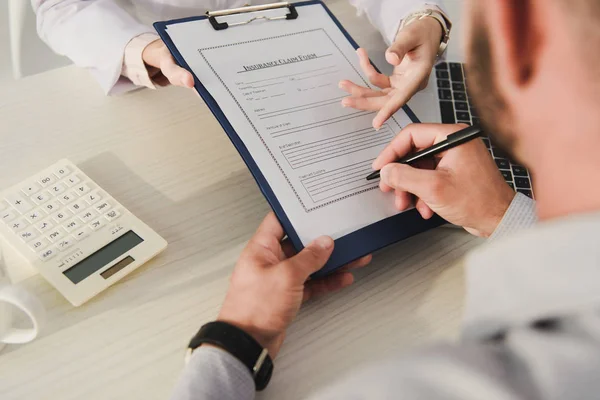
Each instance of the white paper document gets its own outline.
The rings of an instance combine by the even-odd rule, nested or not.
[[[372,119],[376,113],[341,107],[341,100],[348,94],[337,87],[340,80],[348,79],[358,84],[370,86],[360,70],[354,48],[320,5],[299,7],[297,20],[261,21],[216,32],[207,20],[192,21],[168,26],[167,32],[192,70],[217,103],[247,148],[272,189],[304,245],[319,235],[330,235],[335,239],[395,214],[393,195],[382,193],[378,188],[378,182],[366,181],[373,160],[401,129],[411,121],[404,111],[399,111],[377,132],[372,127]],[[222,21],[247,20],[253,14],[244,14],[218,19]],[[284,12],[288,10],[273,10],[269,13]]]

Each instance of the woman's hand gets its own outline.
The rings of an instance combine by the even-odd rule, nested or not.
[[[379,111],[373,121],[373,128],[379,129],[385,121],[403,106],[416,92],[425,88],[436,59],[442,36],[442,27],[436,19],[429,17],[425,17],[411,23],[398,32],[395,42],[386,50],[386,61],[394,66],[393,75],[389,76],[378,73],[370,63],[367,53],[363,48],[357,50],[361,67],[371,83],[382,90],[376,90],[362,86],[346,80],[340,82],[340,87],[351,95],[343,99],[342,105],[362,110]]]
[[[160,86],[172,85],[190,88],[194,87],[194,80],[191,73],[177,65],[168,49],[162,40],[158,39],[146,46],[142,53],[142,58],[147,67],[149,75],[153,82]]]

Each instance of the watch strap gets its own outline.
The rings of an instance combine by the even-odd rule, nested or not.
[[[266,348],[264,348],[250,335],[241,329],[235,326],[222,321],[214,321],[204,325],[192,339],[189,344],[188,349],[188,355],[203,344],[211,344],[219,347],[228,352],[245,365],[249,370],[255,382],[256,390],[261,391],[266,387],[270,380],[273,370],[273,364]]]

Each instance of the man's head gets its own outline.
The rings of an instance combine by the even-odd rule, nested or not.
[[[600,0],[471,0],[467,13],[469,18],[467,72],[470,91],[481,115],[484,126],[498,142],[532,170],[535,176],[534,188],[540,200],[551,197],[553,191],[561,188],[561,179],[577,179],[555,174],[570,173],[594,165],[600,173],[600,157],[596,156],[593,164],[581,158],[593,155],[591,151],[600,141]],[[551,203],[546,212],[550,217],[563,214],[568,210]],[[580,157],[581,165],[565,166],[568,156]],[[547,176],[554,173],[554,181]]]

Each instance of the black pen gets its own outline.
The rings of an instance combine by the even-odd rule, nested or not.
[[[470,141],[483,135],[483,132],[479,126],[474,125],[449,135],[446,139],[430,147],[404,157],[394,162],[396,163],[409,164],[427,157],[431,157]],[[378,179],[380,176],[380,169],[370,174],[366,179],[371,180]]]

